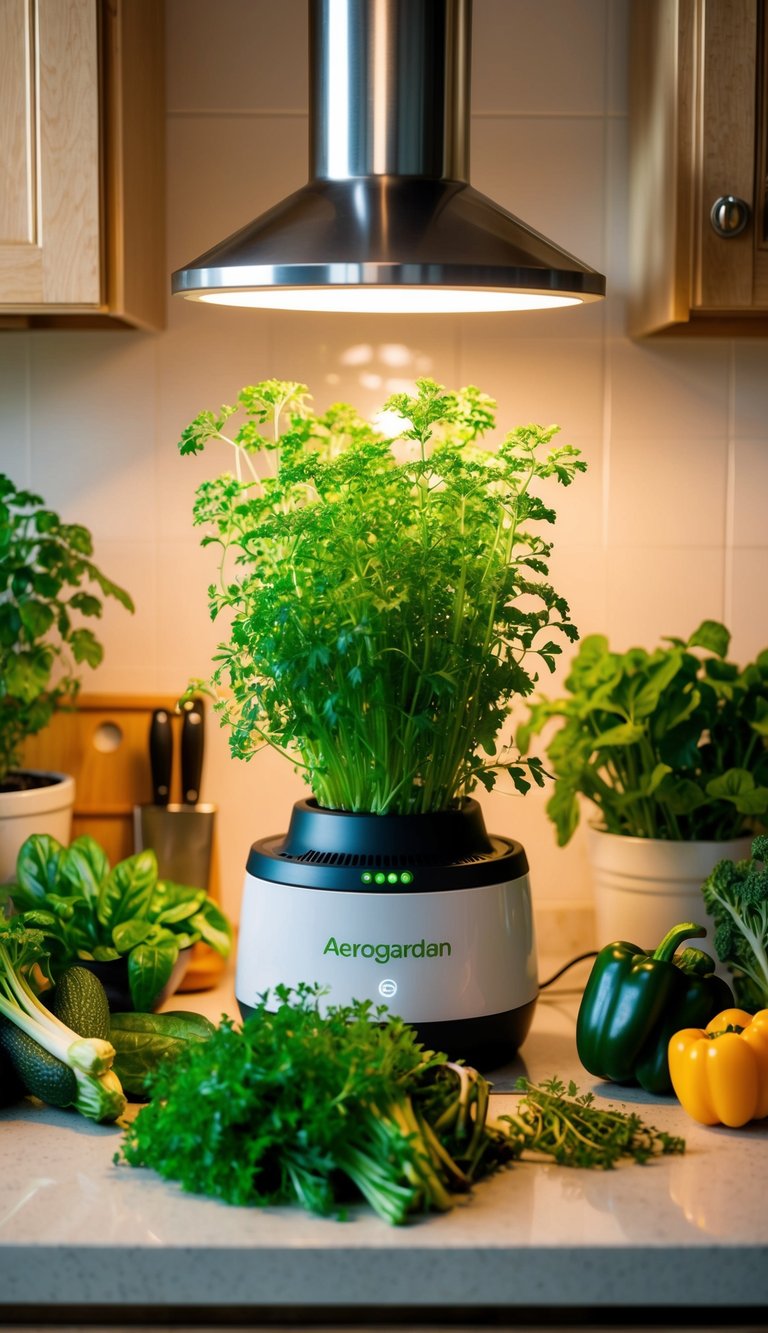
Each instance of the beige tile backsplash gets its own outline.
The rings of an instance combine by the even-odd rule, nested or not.
[[[169,300],[169,328],[160,336],[111,332],[13,332],[0,335],[0,468],[40,490],[67,517],[93,528],[100,566],[131,589],[138,606],[134,620],[109,605],[102,623],[105,664],[84,683],[88,691],[181,692],[190,677],[207,675],[220,630],[209,621],[205,588],[214,575],[215,555],[201,550],[190,517],[195,486],[227,464],[223,456],[181,459],[175,448],[181,429],[200,410],[230,400],[244,383],[272,376],[305,380],[321,406],[345,398],[369,413],[393,390],[425,373],[449,384],[475,382],[499,399],[501,430],[532,419],[558,423],[589,461],[590,473],[553,497],[559,514],[551,578],[569,601],[582,633],[605,631],[618,648],[690,631],[704,615],[729,620],[735,654],[745,658],[767,644],[768,341],[688,339],[637,343],[627,340],[624,317],[627,282],[626,116],[627,0],[475,0],[472,182],[608,276],[609,299],[581,310],[491,317],[382,319],[230,311]],[[183,263],[303,182],[307,171],[305,0],[168,0],[168,266]],[[491,827],[519,838],[528,850],[542,953],[564,955],[592,942],[589,875],[580,831],[567,849],[557,849],[541,792],[522,798],[501,790],[483,800]],[[221,877],[226,908],[237,915],[245,857],[251,840],[281,828],[303,785],[282,758],[264,751],[246,766],[229,759],[226,737],[211,719],[203,796],[219,804]]]

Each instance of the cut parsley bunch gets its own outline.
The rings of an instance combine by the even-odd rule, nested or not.
[[[516,1154],[505,1133],[486,1125],[489,1085],[479,1074],[422,1049],[412,1028],[366,1001],[333,1007],[321,1015],[318,989],[302,985],[295,991],[278,986],[274,997],[265,996],[240,1029],[225,1019],[205,1043],[193,1043],[173,1061],[163,1065],[149,1079],[150,1100],[127,1131],[121,1154],[130,1165],[150,1167],[189,1191],[207,1194],[239,1206],[299,1203],[314,1213],[339,1216],[346,1202],[362,1197],[389,1223],[403,1223],[411,1213],[452,1208],[456,1196]]]
[[[755,837],[752,843],[752,858],[737,862],[722,859],[701,887],[707,910],[716,923],[714,945],[719,958],[733,973],[737,1000],[747,1008],[756,1010],[768,1006],[768,835]]]

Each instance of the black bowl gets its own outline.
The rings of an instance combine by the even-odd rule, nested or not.
[[[121,957],[113,960],[105,961],[78,959],[76,964],[90,970],[103,985],[111,1012],[132,1012],[134,1008],[130,990],[127,958]],[[182,980],[191,960],[192,951],[191,947],[180,951],[167,983],[155,1000],[153,1008],[157,1010],[177,989]]]

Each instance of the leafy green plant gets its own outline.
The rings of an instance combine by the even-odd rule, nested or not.
[[[136,1010],[151,1010],[169,978],[180,952],[201,940],[226,957],[230,949],[231,927],[222,912],[203,890],[159,879],[156,854],[148,848],[111,866],[103,849],[92,837],[78,837],[66,849],[49,835],[33,835],[23,844],[18,855],[15,881],[2,887],[0,899],[10,900],[25,925],[42,930],[50,956],[51,971],[55,979],[69,966],[80,961],[110,962],[125,958],[132,1002]]]
[[[608,1168],[624,1157],[641,1163],[658,1154],[684,1152],[684,1142],[645,1125],[638,1115],[596,1106],[593,1096],[555,1078],[539,1086],[520,1079],[516,1087],[524,1092],[514,1114],[490,1118],[490,1084],[478,1071],[422,1048],[412,1027],[368,1001],[321,1010],[322,990],[304,984],[264,995],[240,1029],[226,1019],[202,1041],[190,1040],[146,1077],[145,1086],[151,1100],[127,1129],[117,1161],[150,1168],[186,1189],[243,1207],[298,1203],[315,1214],[343,1217],[347,1203],[364,1199],[387,1222],[400,1225],[419,1213],[448,1210],[478,1182],[515,1159],[552,1160],[567,1165]]]
[[[547,806],[561,846],[569,841],[579,821],[579,796],[585,796],[598,810],[603,830],[617,834],[672,840],[726,840],[749,832],[768,812],[768,649],[744,669],[726,660],[731,635],[723,625],[707,619],[687,640],[668,638],[653,653],[636,647],[623,654],[610,651],[606,637],[596,634],[583,639],[565,682],[567,697],[535,702],[516,736],[524,754],[532,737],[546,730],[554,719],[562,720],[546,749],[555,778],[555,790]]]
[[[196,453],[215,440],[232,447],[236,471],[202,483],[197,490],[194,521],[209,530],[202,543],[219,546],[219,582],[209,590],[211,614],[231,616],[229,641],[221,644],[212,683],[228,691],[216,702],[235,756],[247,759],[268,743],[300,767],[321,807],[355,811],[406,813],[444,809],[481,782],[489,790],[504,768],[520,791],[544,780],[538,760],[521,761],[496,745],[513,696],[531,693],[541,663],[551,670],[560,648],[551,631],[576,639],[566,602],[546,581],[550,544],[534,531],[537,523],[553,523],[556,514],[535,494],[537,483],[553,479],[567,486],[585,466],[572,446],[550,447],[557,428],[521,427],[509,433],[495,452],[480,447],[478,440],[494,423],[494,402],[474,387],[452,394],[430,380],[419,380],[415,397],[397,393],[384,406],[397,417],[398,444],[341,404],[315,416],[303,385],[271,381],[241,390],[236,405],[201,414],[182,434],[181,453]],[[245,417],[236,433],[225,435],[226,422],[238,411]]]
[[[714,868],[702,886],[704,902],[716,925],[714,944],[719,958],[733,974],[734,986],[739,1003],[752,1010],[768,1008],[768,837],[762,835],[752,840],[751,857],[738,862],[723,858]]]
[[[318,989],[301,985],[296,991],[278,986],[273,997],[264,996],[240,1029],[226,1019],[204,1042],[190,1042],[173,1058],[159,1065],[146,1081],[151,1100],[128,1129],[121,1155],[130,1165],[150,1167],[190,1191],[211,1195],[231,1204],[265,1206],[295,1202],[320,1215],[342,1215],[346,1201],[363,1198],[389,1223],[402,1224],[411,1213],[449,1210],[459,1196],[513,1155],[502,1134],[486,1126],[489,1085],[476,1071],[448,1064],[444,1056],[423,1051],[412,1028],[366,1001],[320,1011]]]
[[[90,532],[82,525],[63,523],[38,494],[17,488],[8,476],[0,473],[0,789],[10,790],[25,785],[22,777],[8,774],[20,765],[23,742],[46,726],[60,702],[74,699],[79,689],[78,668],[82,665],[96,667],[102,659],[103,650],[92,630],[80,624],[82,619],[102,616],[102,597],[113,597],[130,612],[134,610],[130,594],[105,577],[92,561],[93,546]]]

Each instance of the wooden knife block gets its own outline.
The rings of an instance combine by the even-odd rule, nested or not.
[[[74,776],[76,786],[72,836],[91,835],[104,849],[112,864],[134,853],[134,806],[152,802],[148,747],[149,727],[153,709],[164,708],[174,714],[178,700],[171,696],[95,695],[80,695],[75,709],[59,711],[44,730],[27,741],[22,759],[25,767],[65,772]],[[192,960],[179,990],[186,991],[206,989],[218,983],[224,966],[223,959],[206,945],[198,944],[193,951]],[[182,798],[178,740],[174,747],[170,801]],[[211,859],[210,896],[218,901],[218,865],[215,842]]]

